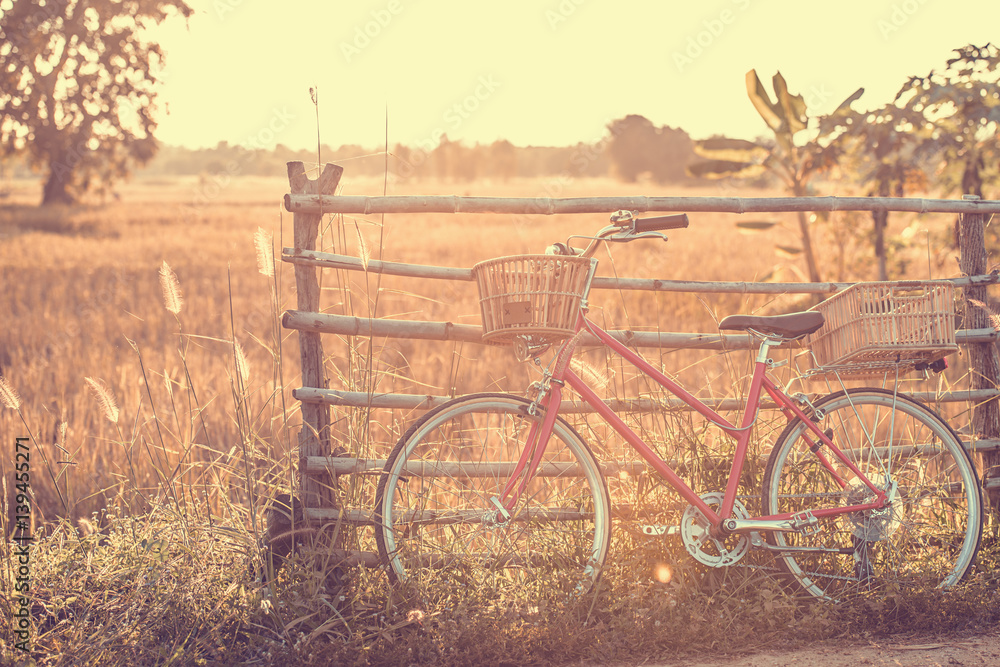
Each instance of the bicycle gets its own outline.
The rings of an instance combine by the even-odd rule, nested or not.
[[[599,581],[610,546],[612,506],[607,484],[590,446],[559,413],[566,385],[641,456],[647,467],[686,502],[679,526],[645,525],[646,535],[679,534],[688,553],[705,566],[728,567],[740,563],[751,550],[772,554],[784,581],[822,600],[838,600],[863,591],[888,591],[898,587],[951,587],[968,575],[979,549],[984,507],[974,462],[951,427],[931,409],[895,389],[845,388],[817,399],[801,393],[790,395],[772,379],[770,350],[820,330],[825,316],[814,310],[778,316],[732,315],[719,322],[720,330],[745,331],[759,342],[742,417],[736,426],[587,318],[587,297],[597,262],[592,256],[600,243],[667,237],[661,232],[688,226],[686,214],[641,219],[621,211],[582,249],[556,243],[546,254],[493,260],[477,265],[486,339],[513,345],[518,359],[539,361],[543,350],[558,346],[540,381],[532,384],[529,397],[490,393],[462,396],[428,412],[407,430],[388,457],[377,485],[375,515],[377,549],[392,582],[429,582],[448,575],[463,585],[558,587],[579,594]],[[726,486],[698,493],[570,368],[570,359],[586,333],[633,365],[736,442]],[[769,398],[787,422],[772,446],[763,475],[759,515],[754,516],[737,495],[752,430],[764,400]]]

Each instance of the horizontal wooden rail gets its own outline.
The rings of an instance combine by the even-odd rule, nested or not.
[[[372,319],[340,315],[289,310],[282,315],[282,326],[287,329],[353,336],[365,336],[479,343],[483,345],[481,325],[426,321]],[[614,330],[608,333],[624,344],[635,347],[682,349],[730,350],[750,349],[755,341],[747,334],[723,334]],[[995,329],[961,330],[956,333],[957,343],[964,344],[995,341],[1000,334]],[[600,342],[588,332],[582,339],[582,345],[596,345]],[[799,346],[798,342],[789,346]]]
[[[293,397],[304,403],[318,403],[338,406],[409,410],[418,409],[434,409],[454,398],[445,396],[402,394],[371,394],[363,392],[351,392],[327,389],[301,387],[293,390]],[[633,399],[609,399],[605,401],[613,410],[620,412],[653,412],[661,410],[679,410],[692,409],[680,399],[672,398],[661,401],[645,398]],[[718,411],[741,410],[746,402],[737,399],[710,399],[703,401],[710,407]],[[569,414],[578,414],[594,412],[589,405],[581,401],[565,400],[560,407],[560,413]],[[769,401],[762,401],[762,407],[770,409],[777,406]]]
[[[286,311],[283,315],[282,326],[287,329],[354,336],[366,336],[464,342],[483,344],[481,324],[459,324],[447,322],[413,321],[373,319],[318,313],[308,313],[300,311]],[[715,350],[750,349],[752,339],[746,334],[720,334],[645,332],[619,330],[608,333],[624,344],[636,347],[653,347],[677,349],[706,349]],[[582,345],[596,346],[600,342],[588,332],[582,339]]]
[[[822,282],[818,283],[769,283],[738,281],[734,282],[690,281],[603,277],[597,276],[591,286],[596,289],[609,289],[673,292],[761,294],[810,293],[832,293],[846,288],[855,283]],[[281,260],[296,265],[310,265],[325,268],[360,271],[395,276],[472,282],[473,278],[471,269],[410,264],[377,260],[370,260],[366,263],[359,258],[322,252],[283,248]],[[942,280],[933,282],[949,282],[958,287],[1000,283],[1000,274],[994,274]],[[931,281],[894,281],[902,286],[918,283],[923,284]]]
[[[482,510],[461,510],[449,509],[433,510],[423,509],[406,511],[397,517],[401,521],[439,524],[472,523],[483,522],[487,513]],[[565,509],[529,508],[518,512],[511,521],[557,521],[576,520],[593,517],[593,513],[584,512],[579,510]],[[374,512],[369,510],[340,510],[334,509],[317,511],[305,508],[305,518],[319,518],[329,521],[337,521],[357,525],[375,525]]]
[[[567,198],[531,198],[463,197],[448,195],[402,196],[363,196],[286,194],[283,201],[288,212],[316,214],[333,213],[376,214],[387,213],[486,213],[543,215],[593,213],[608,213],[622,209],[640,212],[692,212],[771,213],[805,211],[867,211],[882,210],[927,213],[953,213],[990,214],[1000,212],[1000,201],[872,197],[775,197],[753,198],[715,197],[661,197],[635,196]]]
[[[305,387],[293,389],[293,397],[304,403],[317,403],[337,406],[371,408],[375,409],[426,410],[436,408],[454,398],[446,396],[403,394],[374,394]],[[691,410],[690,406],[677,398],[670,398],[660,401],[647,398],[609,399],[605,401],[613,410],[621,412],[653,412],[663,410]],[[1000,396],[1000,389],[981,389],[938,393],[934,392],[903,392],[925,403],[983,402]],[[705,404],[718,411],[742,410],[744,402],[738,399],[706,399]],[[566,400],[560,407],[560,413],[577,414],[593,412],[592,408],[584,402]],[[777,406],[769,401],[762,401],[762,408],[772,409]]]
[[[407,472],[414,475],[425,476],[440,475],[458,477],[485,477],[510,476],[517,463],[513,462],[472,463],[451,462],[433,466],[427,463],[414,462],[407,466]],[[305,470],[312,473],[323,472],[331,472],[338,475],[347,474],[381,472],[387,461],[383,459],[359,459],[347,457],[333,457],[311,456],[304,459]],[[604,475],[617,475],[622,472],[629,474],[637,474],[646,468],[646,464],[640,461],[632,462],[601,462],[600,467]],[[577,464],[569,463],[550,463],[541,465],[537,474],[544,476],[556,476],[571,475],[579,472]]]

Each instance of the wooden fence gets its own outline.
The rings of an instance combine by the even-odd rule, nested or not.
[[[622,209],[643,212],[715,212],[868,211],[879,210],[959,214],[962,278],[950,281],[963,288],[966,303],[986,303],[986,286],[1000,282],[997,272],[988,273],[984,235],[985,217],[1000,211],[1000,201],[983,201],[967,196],[961,200],[846,197],[742,198],[722,197],[599,197],[564,199],[433,196],[334,196],[344,169],[327,163],[317,180],[308,179],[302,162],[288,163],[290,191],[284,198],[285,208],[294,214],[294,247],[282,250],[282,260],[294,266],[298,307],[283,314],[283,327],[299,332],[302,386],[292,392],[300,402],[303,425],[299,435],[300,492],[306,519],[317,521],[333,520],[358,524],[370,523],[370,511],[332,507],[324,477],[380,470],[385,461],[332,455],[330,406],[350,406],[366,408],[429,409],[450,399],[444,396],[351,392],[328,388],[321,334],[404,338],[481,343],[481,327],[447,322],[392,321],[320,313],[319,271],[325,268],[356,270],[399,276],[471,282],[471,270],[360,259],[317,251],[316,243],[323,214],[435,213],[489,213],[528,214],[607,213]],[[972,432],[966,445],[986,456],[986,487],[994,497],[1000,493],[1000,370],[995,344],[997,334],[984,307],[965,307],[964,328],[957,333],[958,342],[968,350],[972,380],[969,388],[944,394],[915,394],[919,399],[973,403]],[[765,294],[805,293],[828,294],[849,286],[844,283],[735,283],[603,278],[595,278],[592,288],[675,292]],[[616,338],[634,347],[718,349],[748,348],[752,342],[747,335],[614,331]],[[620,401],[618,407],[634,410],[648,410],[665,405],[660,401]],[[374,564],[373,553],[349,553],[348,562]],[[733,409],[735,400],[715,402],[720,409]],[[569,402],[565,411],[583,410],[585,406]]]

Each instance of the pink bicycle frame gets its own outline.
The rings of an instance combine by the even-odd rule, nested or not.
[[[574,337],[561,346],[555,363],[548,393],[541,402],[543,417],[532,425],[524,448],[512,474],[498,499],[508,512],[513,509],[537,469],[545,450],[562,401],[562,385],[567,384],[640,454],[651,467],[690,504],[694,506],[716,527],[731,515],[736,500],[737,490],[762,392],[766,392],[791,423],[797,417],[806,425],[814,437],[813,449],[824,467],[843,488],[846,484],[821,449],[825,445],[838,461],[858,477],[876,495],[872,503],[812,510],[812,515],[818,519],[835,515],[884,507],[887,497],[884,491],[877,488],[817,425],[766,374],[766,361],[759,356],[755,364],[740,426],[735,426],[678,384],[581,314],[576,329],[578,333],[584,329],[595,335],[603,344],[628,361],[694,410],[712,422],[736,441],[736,449],[722,504],[718,512],[709,507],[673,469],[662,459],[588,386],[568,366],[578,338]],[[791,518],[791,513],[754,518],[766,520],[782,520]]]

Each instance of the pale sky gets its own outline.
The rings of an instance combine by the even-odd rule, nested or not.
[[[634,1],[588,0],[512,0],[490,3],[455,0],[292,0],[283,3],[254,0],[188,0],[197,12],[187,23],[176,18],[155,32],[168,55],[157,115],[160,141],[194,147],[213,146],[220,140],[251,146],[316,147],[316,115],[308,91],[314,85],[319,90],[319,122],[323,143],[335,146],[351,143],[376,148],[384,143],[387,113],[389,142],[435,144],[442,133],[469,144],[505,138],[517,145],[567,145],[600,140],[609,121],[631,113],[644,115],[656,124],[683,128],[695,139],[718,133],[750,139],[767,129],[746,98],[744,75],[753,67],[769,89],[773,72],[780,70],[793,93],[802,93],[811,112],[828,113],[860,86],[867,90],[856,107],[873,109],[889,101],[908,77],[943,67],[956,47],[1000,41],[1000,2],[921,0],[810,2],[783,0]]]

